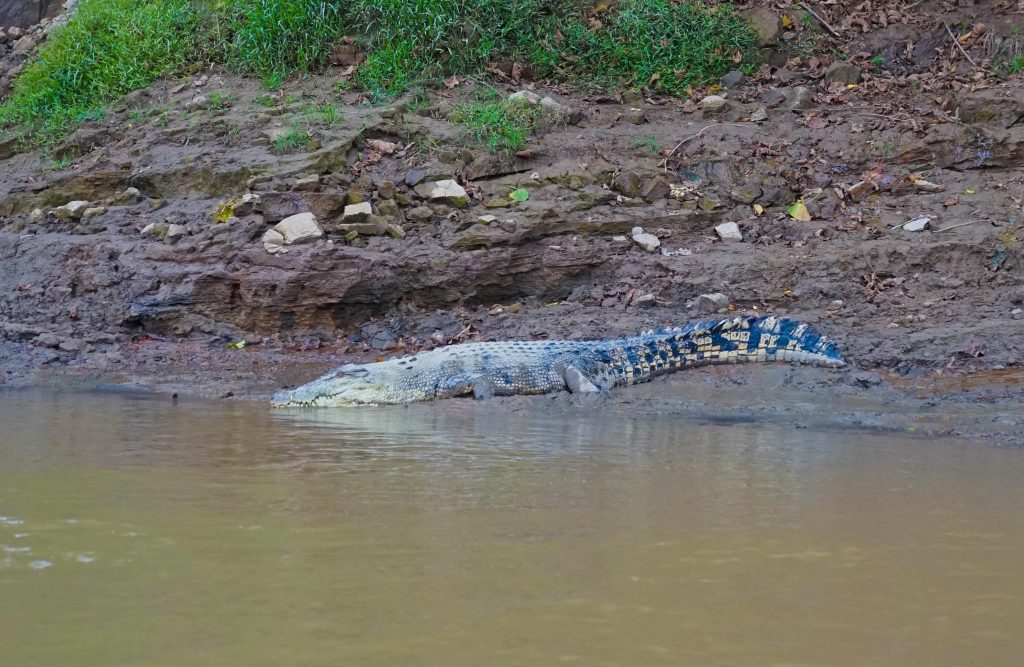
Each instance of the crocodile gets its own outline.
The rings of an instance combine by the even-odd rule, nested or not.
[[[786,361],[834,368],[846,365],[835,343],[805,324],[786,318],[743,316],[730,319],[697,322],[620,339],[596,340],[556,340],[460,343],[380,362],[344,365],[300,387],[275,393],[271,404],[280,407],[324,407],[399,404],[471,395],[478,399],[519,394],[539,394],[567,390],[574,393],[601,392],[617,386],[637,384],[678,369],[704,365],[763,361]]]

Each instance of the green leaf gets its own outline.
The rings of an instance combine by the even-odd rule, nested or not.
[[[509,198],[514,201],[519,202],[524,202],[528,200],[530,196],[529,191],[523,188],[520,188],[513,191],[509,194]]]
[[[230,349],[239,350],[244,349],[247,343],[244,339],[240,341],[234,342],[229,343],[227,347]]]

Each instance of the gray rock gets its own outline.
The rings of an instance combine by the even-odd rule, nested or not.
[[[842,62],[836,62],[826,69],[824,77],[826,82],[836,82],[844,84],[856,84],[860,82],[862,75],[862,70],[858,67],[850,63]]]
[[[721,77],[721,85],[728,89],[733,89],[742,86],[746,81],[746,77],[744,73],[738,70],[734,70]]]
[[[86,347],[85,340],[70,338],[61,341],[58,346],[59,349],[63,351],[75,354],[82,352]]]
[[[385,232],[389,235],[396,239],[400,240],[404,239],[407,235],[403,227],[397,224],[391,223],[387,223],[385,226]]]
[[[664,199],[668,197],[671,191],[671,186],[667,181],[660,177],[656,177],[645,182],[640,193],[641,198],[650,203]]]
[[[17,154],[22,143],[22,139],[18,136],[0,136],[0,160],[5,160]],[[0,91],[4,90],[5,86],[0,83]]]
[[[353,223],[362,222],[369,218],[373,213],[372,205],[368,202],[361,202],[363,203],[351,204],[344,207],[343,220],[346,223]]]
[[[426,177],[426,172],[419,169],[412,169],[405,174],[404,180],[405,184],[411,187],[416,186],[423,182]]]
[[[628,171],[617,174],[613,179],[611,185],[611,189],[616,192],[627,197],[636,197],[639,193],[642,183],[640,175],[635,172]]]
[[[433,210],[425,206],[419,206],[411,209],[407,211],[407,218],[412,221],[422,223],[428,222],[433,218],[434,214]]]
[[[32,223],[39,223],[45,220],[45,214],[41,209],[37,208],[33,209],[29,215],[29,221]]]
[[[806,110],[812,108],[814,104],[813,96],[811,90],[802,86],[791,88],[786,97],[786,103],[788,108],[792,110]]]
[[[789,84],[806,81],[808,77],[805,73],[790,70],[786,68],[779,68],[773,73],[773,78],[780,83],[788,85]]]
[[[656,236],[652,234],[644,232],[643,227],[635,227],[632,231],[632,238],[635,243],[643,249],[649,252],[656,252],[661,245],[660,239]]]
[[[82,218],[83,221],[92,219],[99,216],[103,214],[107,211],[107,208],[102,206],[92,207],[87,208],[83,211]]]
[[[52,215],[59,220],[76,219],[80,219],[89,205],[88,201],[75,200],[56,208],[51,211]]]
[[[284,235],[273,229],[269,229],[263,234],[262,239],[263,244],[266,251],[271,254],[276,254],[286,252],[284,245]]]
[[[401,217],[401,209],[397,202],[388,198],[387,200],[382,200],[377,203],[378,212],[382,216],[394,219],[397,219]]]
[[[902,225],[902,230],[909,232],[920,232],[929,229],[931,221],[929,217],[924,216],[908,221]]]
[[[186,111],[192,111],[208,109],[210,105],[209,98],[205,95],[200,94],[193,97],[185,106]]]
[[[630,303],[631,306],[644,307],[653,306],[656,302],[656,297],[654,294],[648,293],[633,299]]]
[[[1014,308],[1010,313],[1011,319],[1015,320],[1019,320],[1024,319],[1024,311],[1020,308]]]
[[[736,222],[726,222],[715,227],[715,231],[720,238],[726,242],[739,242],[743,240],[743,238],[738,225]]]
[[[729,196],[733,201],[744,204],[751,204],[761,197],[763,193],[762,189],[756,184],[751,185],[737,186],[730,190]]]
[[[718,95],[707,95],[700,101],[699,105],[702,111],[706,113],[718,113],[728,110],[729,106],[729,102],[725,98]]]
[[[37,335],[32,341],[33,345],[40,347],[53,348],[59,347],[61,340],[59,337],[52,333],[44,332]]]
[[[295,191],[314,192],[318,190],[320,186],[319,176],[315,174],[298,178],[293,184],[291,189]]]
[[[701,294],[695,301],[694,306],[698,312],[705,313],[712,313],[727,309],[730,302],[729,297],[721,293]]]
[[[185,236],[188,234],[188,230],[186,226],[181,224],[169,224],[167,226],[166,233],[164,237],[165,242],[173,242],[180,238]]]
[[[784,103],[787,98],[786,92],[779,89],[769,89],[761,93],[760,99],[767,107],[774,108]]]
[[[535,105],[541,103],[541,97],[537,94],[528,90],[521,90],[514,93],[509,96],[508,100],[521,101]]]
[[[25,35],[15,42],[12,48],[12,54],[26,53],[32,50],[37,44],[36,38],[30,35]]]
[[[770,9],[763,7],[756,7],[745,11],[743,15],[750,25],[755,37],[758,46],[765,46],[778,40],[782,32],[781,17]]]
[[[312,213],[308,212],[290,216],[281,221],[269,231],[275,231],[283,237],[283,245],[291,245],[311,242],[323,237],[324,233],[316,218]]]
[[[262,199],[259,194],[249,193],[245,193],[234,207],[234,215],[241,217],[251,215],[258,212],[259,208],[262,203]]]
[[[469,200],[468,194],[463,187],[453,180],[444,180],[433,182],[423,183],[415,187],[416,193],[421,197],[433,202],[444,203],[452,206],[461,208],[467,204]]]
[[[380,199],[386,200],[390,200],[395,198],[397,191],[394,183],[390,181],[382,181],[377,184],[378,195]]]
[[[129,205],[137,203],[142,199],[141,192],[135,187],[130,187],[110,199],[110,204],[115,205]]]
[[[769,116],[765,106],[760,107],[752,113],[750,118],[751,122],[762,122],[767,120]]]

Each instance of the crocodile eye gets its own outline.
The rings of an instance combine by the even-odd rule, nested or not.
[[[363,379],[369,375],[369,371],[364,368],[357,368],[349,370],[342,369],[337,372],[335,378],[352,377]]]

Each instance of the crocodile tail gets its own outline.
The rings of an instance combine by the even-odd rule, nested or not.
[[[786,361],[830,367],[844,367],[845,362],[835,342],[819,333],[807,324],[786,318],[745,316],[726,320],[700,322],[688,325],[677,334],[676,339],[680,347],[680,353],[685,355],[688,361],[695,364],[722,363],[739,363],[757,361]]]

